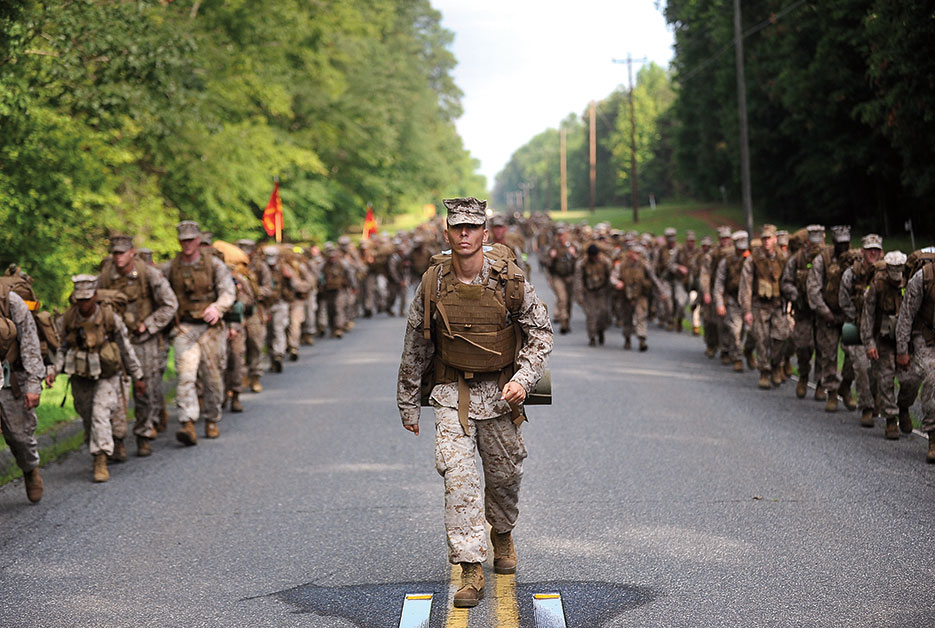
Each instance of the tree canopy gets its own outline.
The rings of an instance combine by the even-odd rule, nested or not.
[[[284,0],[272,3],[255,0],[76,0],[0,4],[0,238],[3,263],[17,262],[35,277],[42,296],[60,303],[69,288],[68,275],[92,269],[104,253],[109,232],[128,232],[162,256],[176,249],[174,225],[180,219],[194,219],[221,238],[261,237],[259,217],[271,191],[273,176],[280,176],[287,234],[294,239],[332,238],[360,219],[368,201],[385,216],[448,195],[472,193],[487,186],[454,128],[462,97],[450,74],[456,62],[449,48],[453,35],[440,26],[440,15],[427,0]]]

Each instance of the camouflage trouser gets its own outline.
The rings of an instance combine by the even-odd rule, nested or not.
[[[203,382],[204,397],[200,412],[207,421],[221,421],[221,408],[224,398],[223,369],[226,357],[226,327],[222,322],[213,326],[183,323],[174,343],[176,369],[178,376],[176,403],[179,409],[179,422],[197,421],[199,417],[199,405],[196,390],[196,378]]]
[[[93,380],[75,376],[70,377],[75,409],[82,419],[91,454],[106,453],[109,457],[114,451],[114,439],[123,439],[127,434],[127,425],[125,419],[121,420],[120,416],[125,417],[125,393],[121,376],[117,375],[112,377]]]
[[[836,323],[830,324],[820,320],[815,320],[816,362],[816,381],[823,388],[830,391],[837,390],[842,378],[838,372],[838,348],[841,332],[840,325]]]
[[[556,275],[552,275],[552,287],[556,297],[556,302],[555,315],[562,326],[567,326],[571,318],[571,304],[574,293],[572,276],[564,277]]]
[[[246,349],[246,325],[239,323],[232,323],[228,335],[227,345],[228,347],[225,374],[225,387],[227,391],[241,392],[243,388],[243,377]]]
[[[643,339],[647,338],[648,301],[647,297],[638,297],[633,300],[623,300],[623,336],[629,338],[635,332],[638,338]]]
[[[713,350],[717,350],[720,345],[720,329],[719,318],[716,314],[715,307],[713,302],[708,305],[702,304],[700,308],[703,331],[703,337],[706,348]]]
[[[348,287],[339,291],[342,295],[341,299],[344,305],[345,310],[344,315],[345,322],[353,320],[358,316],[359,310],[358,293]]]
[[[731,344],[732,340],[731,331],[729,328],[729,317],[725,315],[724,317],[718,316],[715,311],[715,315],[717,319],[716,325],[718,330],[717,334],[718,338],[718,349],[723,354],[729,355],[731,351]]]
[[[811,367],[812,354],[816,351],[815,334],[815,322],[814,315],[809,311],[804,312],[796,311],[792,337],[796,355],[798,368],[800,377],[807,377]],[[816,356],[815,383],[819,382]]]
[[[753,333],[755,337],[757,367],[761,372],[768,371],[780,365],[784,358],[785,342],[789,336],[788,320],[780,304],[755,300],[752,307],[753,319]]]
[[[914,402],[919,389],[919,373],[915,373],[911,369],[898,369],[895,362],[896,352],[895,342],[884,339],[878,339],[876,344],[879,355],[878,359],[871,364],[871,377],[876,383],[877,390],[879,394],[879,407],[880,415],[886,418],[897,418],[900,408],[909,408]],[[899,380],[898,394],[896,390],[896,380],[897,376]]]
[[[323,319],[322,328],[330,328],[332,332],[339,330],[344,330],[346,326],[346,306],[344,302],[345,296],[343,290],[333,290],[331,291],[325,291],[320,293],[320,315]]]
[[[376,308],[376,276],[369,272],[360,283],[361,295],[361,304],[365,312],[372,314]]]
[[[914,388],[913,383],[922,383],[921,397],[923,416],[921,424],[921,431],[928,432],[935,430],[935,346],[927,346],[923,337],[919,334],[914,334],[912,338],[912,354],[908,377],[905,378],[910,381],[910,389]]]
[[[407,294],[406,286],[400,283],[391,280],[388,285],[387,309],[388,313],[392,313],[393,307],[398,299],[399,302],[398,316],[406,316]]]
[[[435,453],[436,470],[445,480],[445,521],[450,563],[484,563],[488,552],[485,518],[497,533],[506,533],[514,528],[518,515],[518,499],[523,470],[523,462],[527,455],[520,428],[514,424],[510,415],[480,420],[469,419],[469,435],[465,434],[459,421],[457,409],[434,405],[436,428]],[[480,479],[475,457],[479,453],[483,467],[485,489],[482,497]]]
[[[269,344],[270,354],[272,358],[282,360],[285,354],[287,345],[286,335],[286,331],[289,325],[289,304],[281,300],[272,304],[269,309],[270,317],[268,325],[267,337]]]
[[[609,324],[609,297],[606,289],[601,289],[594,291],[585,289],[583,296],[583,307],[586,317],[586,325],[589,338],[593,338],[608,328]]]
[[[724,341],[728,351],[731,361],[739,361],[743,359],[742,335],[743,333],[743,310],[734,298],[728,297],[725,304],[726,310],[726,314],[724,318],[726,331]]]
[[[134,351],[140,362],[144,374],[145,390],[144,395],[138,395],[134,389],[135,417],[133,434],[153,440],[156,436],[155,426],[160,417],[160,413],[164,402],[163,393],[161,361],[161,353],[162,349],[159,337],[152,337],[144,341],[133,345]]]
[[[864,345],[852,345],[843,347],[849,361],[853,366],[853,378],[856,385],[858,409],[865,410],[875,408],[875,394],[877,387],[876,382],[871,379],[870,374],[871,365]]]
[[[668,295],[667,316],[665,320],[678,326],[685,317],[685,309],[688,299],[688,293],[685,289],[684,284],[682,279],[672,279],[665,282],[669,288]]]
[[[306,302],[305,297],[297,298],[289,304],[289,316],[287,338],[287,348],[290,352],[294,350],[297,351],[300,344],[302,329],[306,315]]]
[[[34,435],[37,423],[37,418],[35,409],[26,410],[23,396],[15,397],[11,388],[7,386],[0,390],[0,426],[4,438],[20,469],[25,473],[39,466],[39,460],[37,440]],[[18,380],[20,391],[25,386],[26,372],[13,371],[12,376]]]
[[[310,291],[305,301],[306,316],[302,326],[302,334],[314,335],[317,331],[318,290],[316,289]]]
[[[261,310],[257,309],[250,317],[246,319],[244,324],[246,347],[246,365],[249,377],[259,377],[263,374],[262,357],[267,335],[267,329],[263,319],[264,314]]]

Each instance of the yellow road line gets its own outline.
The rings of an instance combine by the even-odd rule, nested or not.
[[[469,615],[468,614],[469,609],[465,608],[454,608],[452,602],[455,593],[459,587],[461,572],[460,566],[456,565],[451,565],[451,573],[449,586],[448,607],[448,613],[445,625],[445,628],[467,628]]]
[[[495,584],[497,628],[518,628],[519,622],[515,574],[494,574]]]

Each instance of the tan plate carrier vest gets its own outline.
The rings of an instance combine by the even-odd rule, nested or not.
[[[117,270],[111,258],[107,258],[102,265],[100,276],[101,288],[117,290],[126,295],[127,303],[122,313],[122,317],[129,330],[135,330],[153,313],[153,303],[152,294],[147,276],[147,265],[141,260],[135,259],[133,271],[128,275],[124,275]]]
[[[177,318],[182,322],[203,323],[202,317],[205,309],[217,300],[218,296],[214,286],[214,274],[212,262],[213,256],[201,252],[198,262],[194,264],[184,264],[178,256],[172,260],[169,275],[170,284],[177,296],[179,303]]]
[[[434,340],[435,352],[429,380],[424,387],[430,395],[435,384],[458,382],[458,415],[464,431],[468,435],[468,414],[470,398],[468,380],[480,378],[496,379],[501,390],[515,372],[515,361],[523,342],[523,333],[516,320],[524,299],[524,274],[517,264],[501,257],[500,244],[484,254],[493,262],[486,285],[467,285],[458,280],[453,271],[450,256],[440,255],[433,257],[434,264],[423,274],[424,315],[423,332],[425,339]],[[523,409],[511,407],[514,424],[520,424],[525,418]],[[507,322],[508,311],[513,322]]]
[[[888,274],[884,267],[883,271],[878,269],[871,282],[876,294],[876,308],[874,314],[873,333],[874,338],[887,339],[891,344],[895,344],[896,321],[905,293],[905,279],[901,280],[899,284],[893,284],[888,278]]]
[[[925,264],[922,270],[923,276],[923,297],[922,302],[913,322],[912,332],[921,333],[927,345],[930,346],[935,345],[935,263],[930,263]]]
[[[77,306],[71,306],[64,315],[64,335],[67,346],[64,368],[66,374],[95,380],[114,376],[124,372],[123,360],[115,339],[116,331],[114,320],[115,312],[109,305],[98,305],[96,313],[89,319],[82,321]]]
[[[765,301],[772,301],[780,298],[780,280],[783,270],[783,263],[778,253],[771,259],[763,249],[758,249],[753,255],[753,264],[756,276],[756,283],[753,287],[754,295],[759,299]]]

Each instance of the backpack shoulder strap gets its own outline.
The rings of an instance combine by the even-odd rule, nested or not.
[[[421,286],[423,293],[423,303],[424,307],[423,320],[423,335],[426,340],[431,339],[431,335],[432,305],[435,300],[439,276],[444,274],[444,262],[433,264],[426,270],[422,277]]]

